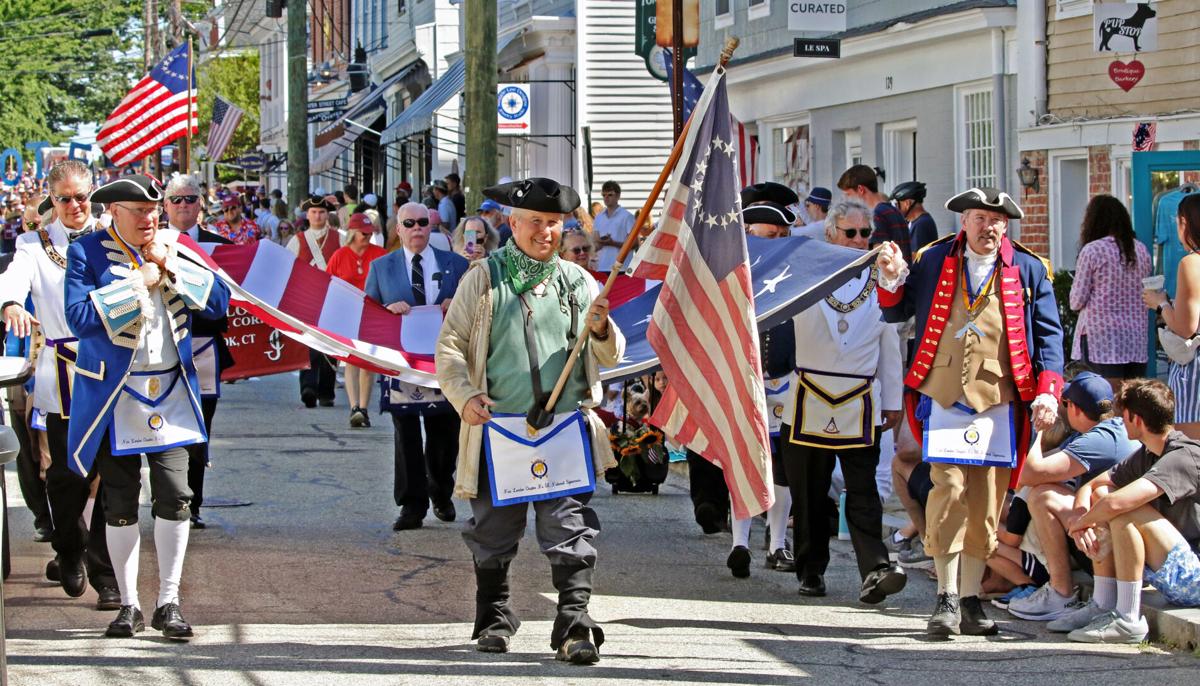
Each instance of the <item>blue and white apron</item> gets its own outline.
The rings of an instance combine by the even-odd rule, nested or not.
[[[112,455],[124,455],[163,451],[170,448],[206,442],[207,438],[201,415],[191,401],[187,383],[181,367],[177,366],[171,370],[148,372],[131,372],[127,377],[115,403],[111,431],[110,429]]]
[[[775,379],[764,379],[769,436],[777,438],[780,434],[784,411],[793,376],[789,374]]]
[[[922,457],[925,462],[1008,468],[1016,467],[1017,435],[1014,420],[1014,409],[1011,403],[996,405],[980,413],[956,401],[950,408],[942,408],[938,403],[922,398],[929,405],[928,418],[923,421]]]
[[[558,414],[551,426],[531,434],[525,415],[497,414],[484,426],[483,441],[493,505],[500,506],[550,499],[594,491],[595,483],[590,434],[582,410]]]

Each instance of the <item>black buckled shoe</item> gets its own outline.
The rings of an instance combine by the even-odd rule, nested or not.
[[[883,601],[887,596],[897,593],[905,587],[907,580],[906,572],[898,565],[893,563],[881,566],[868,574],[862,585],[860,593],[860,601],[869,604],[877,604]]]
[[[479,637],[476,644],[477,651],[491,653],[504,653],[508,652],[510,638],[507,636],[490,634],[486,634]]]
[[[936,637],[947,637],[959,633],[961,620],[959,598],[958,594],[940,593],[937,598],[935,609],[927,624],[927,634]]]
[[[748,578],[750,574],[751,555],[747,547],[743,546],[735,546],[731,551],[727,559],[727,566],[735,578]]]
[[[398,531],[418,529],[422,528],[423,524],[423,519],[406,515],[400,515],[395,521],[392,527],[394,531]]]
[[[114,586],[101,585],[97,589],[97,599],[95,607],[99,611],[118,610],[121,606],[121,597],[119,589]]]
[[[178,603],[170,602],[158,607],[153,614],[151,627],[162,632],[163,636],[169,639],[179,640],[193,637],[193,631],[191,625],[183,619]]]
[[[119,610],[117,617],[109,624],[105,632],[105,637],[118,638],[127,638],[132,637],[137,633],[145,630],[145,624],[143,614],[140,609],[132,605],[122,605]]]
[[[456,518],[456,510],[452,501],[448,500],[443,503],[437,503],[433,504],[432,509],[435,516],[440,520],[446,522],[454,522]]]
[[[998,628],[994,621],[987,617],[983,609],[982,604],[978,596],[961,598],[961,613],[960,630],[963,635],[982,636],[997,635]]]
[[[765,563],[766,568],[782,572],[795,572],[795,562],[791,551],[786,548],[780,548],[767,555]]]
[[[578,665],[589,665],[598,662],[600,658],[597,647],[590,641],[590,631],[585,627],[576,627],[567,637],[556,652],[556,660]]]
[[[68,596],[76,598],[82,596],[86,590],[87,584],[86,570],[82,558],[71,560],[66,560],[58,557],[59,566],[60,584]]]
[[[801,595],[812,597],[824,597],[826,594],[826,587],[822,575],[806,575],[801,579],[798,592]]]

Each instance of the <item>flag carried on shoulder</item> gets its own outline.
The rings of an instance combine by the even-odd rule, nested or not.
[[[190,63],[188,45],[184,44],[172,51],[133,87],[100,128],[97,137],[101,149],[114,165],[121,166],[140,160],[177,138],[187,135],[198,131],[197,89],[195,85],[194,66]]]
[[[736,159],[738,150],[729,112],[724,69],[718,68],[696,103],[681,156],[666,199],[666,214],[640,254],[633,276],[663,280],[646,336],[659,358],[669,385],[651,420],[671,438],[722,467],[736,518],[745,518],[766,510],[772,504],[771,467],[766,409],[749,260],[741,213]]]
[[[206,148],[208,158],[213,161],[220,160],[231,140],[235,131],[243,116],[244,111],[218,94],[214,99],[212,118]]]

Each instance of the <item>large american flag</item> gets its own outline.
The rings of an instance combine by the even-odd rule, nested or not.
[[[759,145],[757,136],[752,134],[742,122],[731,116],[731,125],[737,138],[738,169],[739,189],[757,183],[756,175]],[[683,120],[687,121],[695,107],[704,87],[695,75],[685,67],[683,79]],[[666,59],[668,82],[673,87],[674,81],[672,80],[673,64],[670,50],[666,50]]]
[[[722,467],[736,517],[745,518],[766,510],[773,500],[764,391],[749,260],[737,185],[737,144],[731,124],[723,69],[716,70],[697,102],[681,158],[682,166],[676,169],[667,199],[666,215],[652,238],[652,258],[641,262],[634,276],[664,281],[647,330],[647,339],[659,357],[669,385],[651,421],[662,428],[669,437]]]
[[[197,95],[193,67],[190,63],[188,47],[186,43],[175,49],[138,82],[109,116],[98,132],[98,142],[105,155],[117,166],[122,166],[144,158],[175,139],[188,134],[189,117],[192,134],[198,130]],[[189,92],[189,73],[191,88]]]
[[[243,116],[244,111],[217,94],[214,101],[212,118],[206,148],[208,159],[215,161],[219,160],[228,146],[239,123]]]

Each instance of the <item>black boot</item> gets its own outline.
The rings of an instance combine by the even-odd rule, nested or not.
[[[508,582],[509,561],[497,566],[482,567],[476,564],[475,571],[477,585],[476,596],[476,615],[472,639],[478,639],[477,649],[483,652],[507,652],[509,638],[515,634],[520,625],[520,621],[509,606],[510,592]]]
[[[587,613],[593,582],[594,568],[582,565],[552,565],[552,577],[554,586],[559,593],[558,612],[552,629],[551,648],[558,651],[557,659],[577,664],[592,664],[599,660],[598,648],[604,643],[603,630]]]
[[[962,634],[967,635],[986,636],[998,634],[998,629],[994,621],[987,617],[978,596],[970,596],[961,599],[961,621],[960,626]]]

